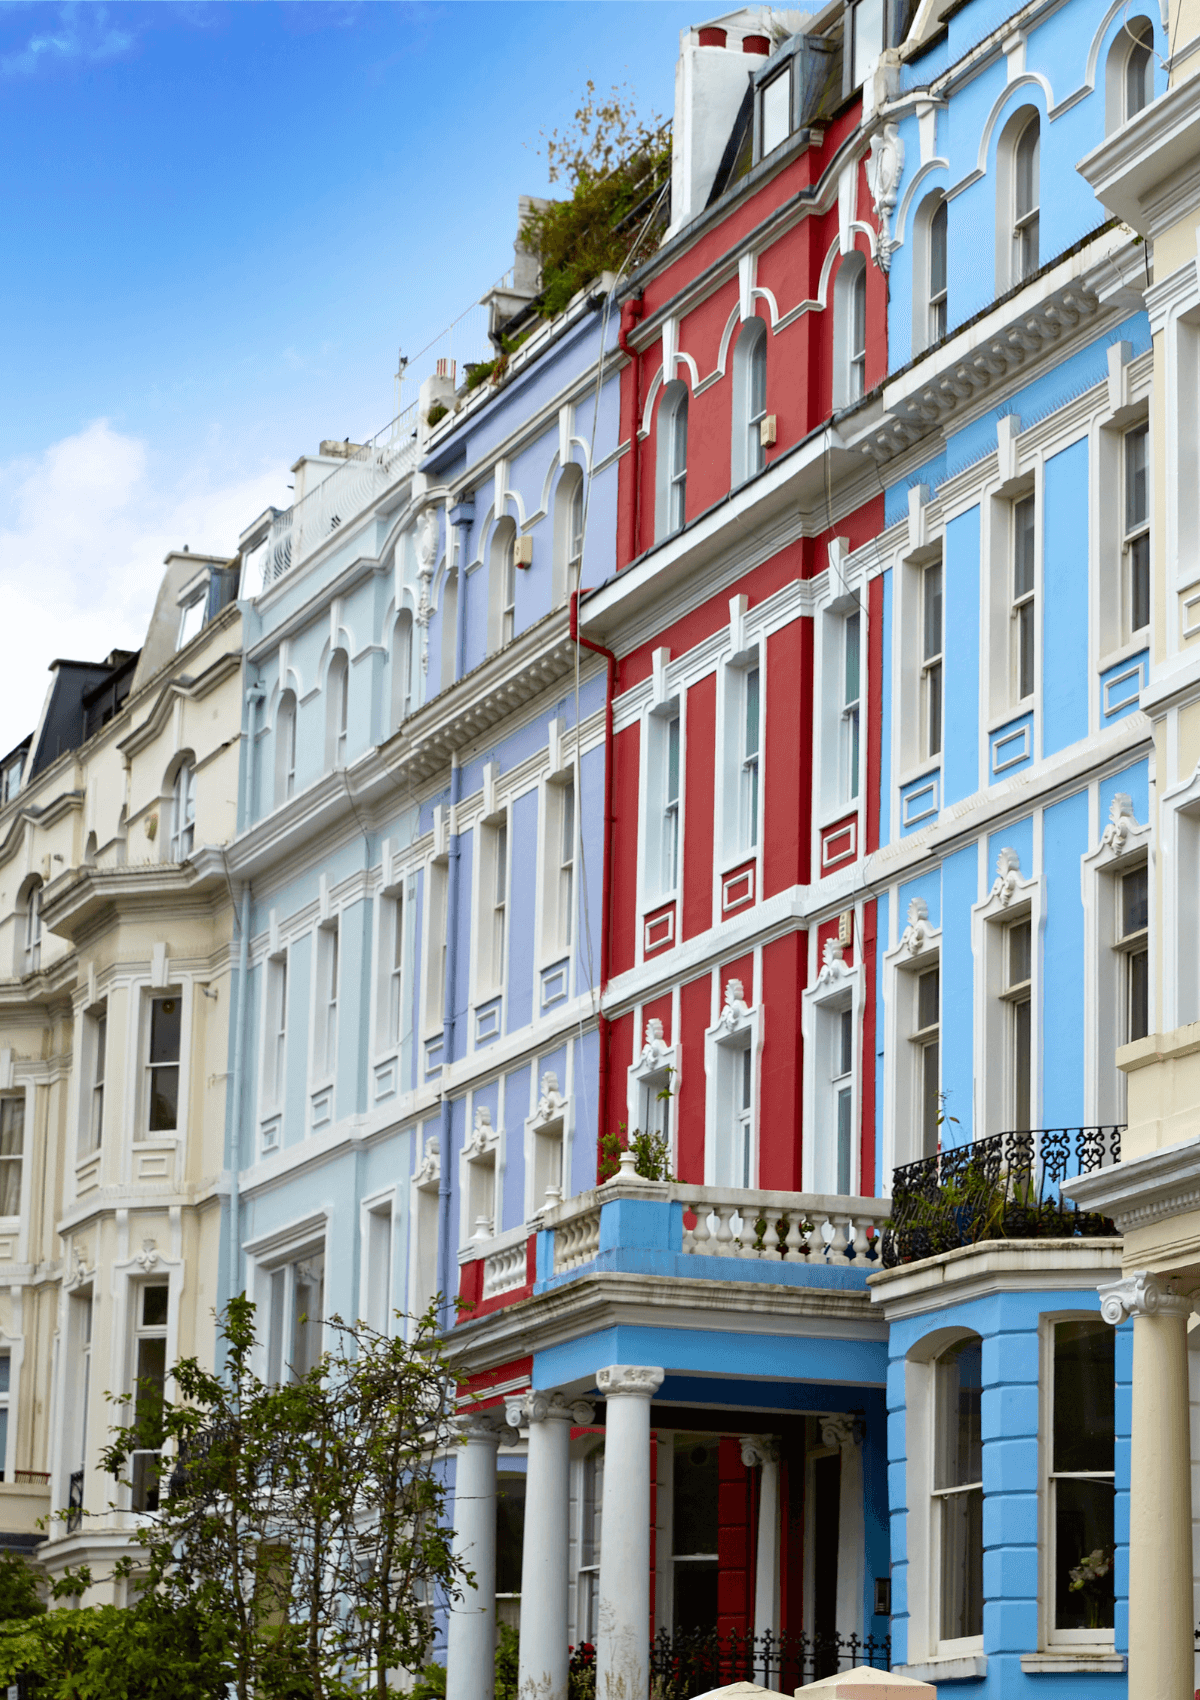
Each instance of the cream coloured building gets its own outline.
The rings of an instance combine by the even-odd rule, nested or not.
[[[41,1538],[36,1522],[54,1512],[38,1557],[52,1575],[68,1564],[90,1563],[97,1576],[96,1599],[115,1597],[102,1583],[139,1509],[154,1504],[154,1457],[136,1460],[132,1493],[101,1472],[97,1459],[116,1414],[104,1395],[128,1393],[139,1378],[159,1379],[180,1354],[213,1360],[234,907],[223,854],[235,828],[239,775],[241,617],[237,601],[240,562],[181,553],[170,554],[145,644],[139,653],[114,652],[102,665],[58,661],[37,730],[0,769],[0,1280],[0,1543],[28,1547]]]
[[[1193,1638],[1200,1602],[1195,1525],[1200,1493],[1200,1319],[1192,1313],[1200,1290],[1200,261],[1200,3],[1181,0],[1172,10],[1170,88],[1080,162],[1080,169],[1108,210],[1144,238],[1154,364],[1151,427],[1152,670],[1140,702],[1153,724],[1149,865],[1151,870],[1149,1035],[1118,1050],[1117,1060],[1127,1079],[1128,1118],[1121,1163],[1066,1188],[1081,1205],[1112,1217],[1123,1234],[1122,1277],[1100,1287],[1107,1321],[1134,1320],[1130,1503],[1129,1692],[1149,1700],[1191,1700],[1198,1679]],[[1115,818],[1111,830],[1119,833],[1131,824]]]

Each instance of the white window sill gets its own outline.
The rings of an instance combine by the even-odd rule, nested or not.
[[[1021,699],[991,717],[987,724],[987,732],[989,737],[996,731],[1006,727],[1011,721],[1034,711],[1036,706],[1036,695]]]
[[[987,1675],[988,1659],[984,1653],[935,1658],[922,1663],[893,1666],[893,1670],[897,1673],[912,1679],[937,1684],[949,1681],[978,1679]]]
[[[1112,1648],[1063,1648],[1058,1650],[1021,1654],[1022,1673],[1029,1675],[1079,1673],[1124,1673],[1128,1667],[1125,1655],[1116,1653]]]

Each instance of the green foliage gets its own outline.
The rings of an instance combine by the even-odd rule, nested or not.
[[[14,1552],[0,1553],[0,1623],[6,1624],[16,1620],[24,1620],[44,1614],[47,1609],[39,1593],[34,1573],[24,1559]]]
[[[446,1667],[435,1662],[430,1662],[422,1666],[410,1691],[410,1700],[445,1700],[446,1692]]]
[[[436,1589],[454,1598],[466,1574],[453,1554],[436,1454],[450,1446],[455,1377],[443,1350],[434,1309],[419,1320],[412,1343],[331,1318],[326,1325],[337,1343],[309,1373],[270,1387],[254,1375],[254,1306],[241,1294],[218,1322],[226,1360],[222,1376],[187,1358],[172,1368],[173,1399],[137,1397],[130,1422],[116,1429],[102,1461],[119,1480],[137,1451],[163,1455],[161,1501],[133,1533],[137,1549],[113,1570],[138,1590],[137,1605],[48,1615],[27,1625],[27,1642],[16,1646],[9,1630],[6,1657],[40,1673],[53,1697],[122,1696],[125,1689],[80,1687],[105,1661],[105,1638],[129,1637],[129,1660],[142,1656],[171,1687],[141,1687],[131,1665],[128,1693],[187,1700],[230,1692],[242,1700],[354,1700],[389,1693],[388,1671],[420,1669],[430,1650],[433,1623],[422,1602]],[[92,1578],[82,1571],[55,1591],[81,1593]]]
[[[524,245],[540,259],[543,291],[536,310],[549,319],[562,311],[575,294],[605,272],[619,273],[632,258],[650,217],[662,200],[670,174],[670,131],[655,117],[650,123],[638,118],[629,92],[614,87],[608,97],[599,99],[591,82],[567,132],[544,138],[551,182],[565,177],[571,188],[570,199],[548,203],[534,211],[520,232]]]
[[[448,414],[449,410],[448,406],[441,402],[434,402],[428,409],[425,416],[427,426],[432,429]]]
[[[39,1700],[207,1700],[223,1692],[229,1669],[217,1627],[191,1612],[165,1610],[152,1598],[125,1610],[111,1605],[50,1611],[24,1620],[0,1623],[0,1684],[11,1684],[21,1672],[37,1678]]]
[[[495,1700],[517,1700],[519,1672],[519,1631],[510,1624],[502,1623],[498,1625],[498,1638],[495,1656]]]
[[[635,1158],[635,1174],[647,1180],[672,1182],[675,1178],[670,1171],[670,1152],[667,1140],[660,1134],[635,1130],[626,1137],[625,1124],[620,1124],[620,1131],[601,1135],[599,1141],[598,1183],[603,1184],[619,1172],[621,1153],[627,1149],[632,1150]],[[670,1089],[665,1087],[658,1097],[670,1097]]]
[[[568,1700],[595,1700],[596,1690],[596,1650],[591,1642],[583,1642],[570,1650],[568,1678]]]

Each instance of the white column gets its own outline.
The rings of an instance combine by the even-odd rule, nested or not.
[[[528,1452],[522,1566],[520,1639],[518,1686],[519,1700],[567,1700],[568,1676],[569,1443],[571,1426],[589,1426],[594,1410],[587,1401],[566,1402],[561,1393],[537,1391],[508,1401],[510,1423],[528,1427]]]
[[[650,1438],[650,1401],[664,1379],[664,1369],[644,1366],[615,1365],[598,1370],[596,1382],[606,1401],[606,1422],[599,1594],[599,1622],[596,1700],[645,1700],[649,1690]]]
[[[1192,1551],[1187,1346],[1187,1319],[1194,1305],[1149,1271],[1141,1271],[1100,1287],[1102,1316],[1114,1326],[1133,1316],[1132,1419],[1130,1489],[1129,1693],[1141,1700],[1193,1700]]]
[[[740,1441],[743,1466],[749,1469],[759,1468],[761,1472],[758,1506],[753,1631],[756,1642],[770,1634],[773,1643],[778,1638],[780,1607],[779,1552],[779,1453],[777,1440],[767,1436],[745,1436]],[[759,1680],[768,1690],[779,1673],[772,1665],[767,1643],[762,1646],[758,1662]]]
[[[839,1535],[837,1560],[836,1631],[843,1637],[863,1634],[865,1567],[865,1516],[861,1446],[862,1421],[851,1416],[835,1415],[822,1419],[822,1438],[824,1445],[840,1449]]]
[[[506,1430],[502,1411],[460,1416],[456,1425],[464,1440],[455,1460],[454,1552],[474,1574],[474,1586],[464,1586],[463,1596],[449,1612],[447,1656],[447,1700],[492,1700],[494,1689],[496,1535],[496,1467],[498,1446]]]

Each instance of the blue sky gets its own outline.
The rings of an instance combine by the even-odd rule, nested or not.
[[[643,112],[671,113],[678,31],[705,15],[676,1],[311,4],[0,5],[0,226],[4,232],[0,292],[6,333],[0,367],[0,576],[10,631],[18,620],[28,639],[0,682],[0,751],[35,722],[51,657],[139,643],[166,548],[232,550],[238,531],[269,503],[288,501],[289,464],[325,436],[362,439],[393,416],[397,349],[415,353],[511,264],[518,194],[550,192],[538,137],[569,122],[586,80],[630,85]]]

